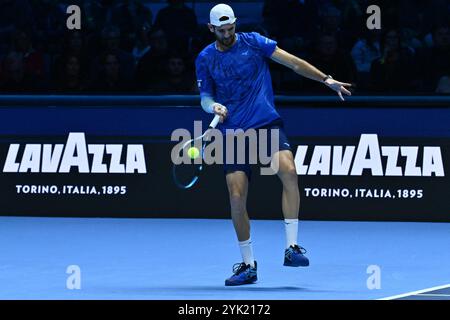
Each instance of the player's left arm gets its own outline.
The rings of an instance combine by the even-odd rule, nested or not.
[[[310,79],[323,83],[331,89],[337,92],[340,98],[344,100],[342,93],[351,96],[351,92],[347,89],[353,86],[350,84],[337,81],[328,76],[306,61],[295,56],[283,50],[278,47],[277,46],[271,57],[272,60],[285,66],[291,69],[298,74]]]

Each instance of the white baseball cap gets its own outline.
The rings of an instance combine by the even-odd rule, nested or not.
[[[226,24],[233,24],[236,20],[233,10],[229,5],[223,4],[218,4],[211,9],[210,14],[210,23],[215,26],[219,27]]]

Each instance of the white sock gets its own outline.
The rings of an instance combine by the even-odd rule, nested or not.
[[[248,240],[244,241],[240,241],[239,244],[240,249],[243,260],[246,265],[250,264],[251,267],[255,267],[254,259],[253,255],[252,242],[250,237]]]
[[[292,245],[296,245],[297,244],[298,230],[298,219],[285,219],[286,242],[287,249],[288,248]]]

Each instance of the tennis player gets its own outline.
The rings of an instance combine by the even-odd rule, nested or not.
[[[275,109],[273,92],[268,64],[268,58],[285,66],[302,76],[322,83],[336,92],[343,101],[343,94],[352,95],[348,89],[352,85],[334,80],[331,76],[325,74],[307,62],[280,49],[276,42],[257,33],[236,33],[236,17],[231,7],[225,4],[218,4],[211,9],[208,27],[217,40],[202,50],[196,60],[196,72],[202,107],[206,112],[220,115],[221,119],[219,127],[224,134],[227,129],[258,129],[279,130],[279,149],[272,153],[272,158],[278,161],[278,176],[283,184],[282,201],[282,209],[285,220],[286,244],[284,259],[284,266],[296,267],[309,265],[309,261],[305,254],[306,250],[297,244],[300,196],[293,154],[283,128],[283,121]],[[250,232],[250,223],[246,206],[248,186],[251,175],[250,164],[238,164],[234,163],[224,163],[224,168],[229,195],[232,219],[237,236],[243,262],[233,265],[233,275],[224,282],[228,286],[254,283],[257,279],[257,264],[254,257]]]

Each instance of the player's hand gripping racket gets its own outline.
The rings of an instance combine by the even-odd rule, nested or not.
[[[203,169],[203,155],[208,139],[205,139],[208,135],[211,129],[216,127],[220,119],[220,115],[215,115],[207,130],[200,136],[190,140],[183,144],[181,148],[175,152],[179,158],[174,161],[172,173],[175,184],[182,189],[188,189],[196,184]],[[194,147],[201,145],[198,156],[202,159],[193,159],[188,157],[188,150]],[[189,151],[195,151],[194,154],[195,155],[196,150],[192,149]]]

